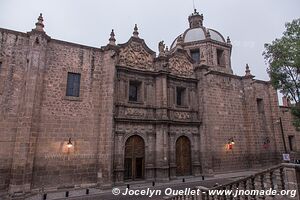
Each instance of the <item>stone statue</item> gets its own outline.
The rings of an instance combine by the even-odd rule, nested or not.
[[[160,41],[158,45],[159,53],[160,54],[164,54],[165,52],[165,46],[164,41]]]

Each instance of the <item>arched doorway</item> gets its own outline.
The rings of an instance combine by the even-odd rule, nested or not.
[[[143,179],[144,175],[144,167],[145,153],[145,149],[144,140],[139,136],[135,135],[128,138],[125,144],[125,152],[124,169],[125,167],[124,178],[126,180],[134,180]]]
[[[176,175],[179,176],[191,175],[191,148],[190,141],[186,136],[182,136],[178,138],[176,142],[176,167],[177,165],[176,171]]]

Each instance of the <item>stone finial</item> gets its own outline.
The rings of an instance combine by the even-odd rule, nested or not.
[[[198,13],[196,8],[195,7],[193,15],[195,15],[199,14],[199,11]]]
[[[109,43],[111,45],[116,45],[115,40],[116,42],[115,36],[113,28],[110,34]]]
[[[169,49],[167,45],[165,51],[166,53],[169,52]]]
[[[206,36],[207,38],[211,38],[211,36],[209,30],[207,30]]]
[[[246,64],[245,76],[253,76],[251,73],[250,69],[248,64]]]
[[[228,35],[227,40],[227,44],[231,44],[231,41]]]
[[[183,40],[183,36],[181,35],[180,35],[177,40],[177,43],[180,44],[184,42]]]
[[[133,37],[137,37],[138,39],[139,35],[138,37],[139,34],[137,24],[135,24],[133,35]]]
[[[36,26],[35,30],[40,31],[45,31],[43,29],[44,27],[42,14],[41,12],[38,18],[38,22],[34,24],[36,25]]]
[[[180,35],[177,40],[177,42],[176,46],[181,49],[183,48],[183,44],[184,42],[183,37],[184,36]]]

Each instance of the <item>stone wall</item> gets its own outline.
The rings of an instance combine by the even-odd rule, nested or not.
[[[268,83],[264,82],[257,83],[252,78],[248,79],[230,75],[226,75],[214,72],[205,75],[205,85],[203,85],[203,102],[204,106],[203,117],[203,147],[202,152],[206,152],[204,158],[209,162],[203,167],[207,169],[212,168],[215,172],[246,169],[252,167],[258,167],[276,162],[277,146],[278,130],[274,131],[273,119],[274,105],[270,101],[274,98],[271,87]],[[263,99],[263,113],[259,113],[257,107],[257,99]],[[230,151],[228,148],[228,143],[233,139],[235,143]],[[271,143],[263,144],[268,137]],[[212,148],[210,144],[214,144]]]
[[[293,124],[293,116],[291,113],[291,108],[286,106],[281,106],[280,109],[280,115],[282,122],[283,129],[283,133],[285,137],[286,148],[288,153],[290,153],[290,156],[292,161],[295,159],[300,160],[300,134],[298,130],[297,132]],[[289,138],[289,136],[293,136],[292,146],[293,150],[291,150]],[[279,123],[278,126],[280,125]]]
[[[44,76],[43,93],[39,123],[39,135],[37,141],[34,165],[33,187],[39,187],[42,185],[52,186],[79,185],[82,183],[95,183],[97,175],[97,146],[98,134],[97,130],[99,107],[99,95],[99,79],[95,78],[102,71],[102,54],[99,49],[89,48],[53,40],[48,43],[47,48],[47,55],[46,70]],[[81,73],[80,89],[80,93],[79,97],[70,97],[66,96],[66,85],[68,72]],[[70,150],[65,147],[69,137],[74,145]]]
[[[18,116],[20,112],[20,106],[24,99],[24,86],[25,76],[27,69],[27,63],[28,39],[24,33],[5,31],[0,28],[0,60],[1,64],[0,75],[0,142],[0,191],[8,187],[10,180],[10,175],[13,158],[14,147],[18,128]]]
[[[0,148],[0,190],[9,187],[11,192],[26,191],[36,188],[44,187],[60,187],[94,183],[111,184],[112,176],[111,156],[112,151],[113,121],[114,77],[114,50],[104,50],[51,39],[43,32],[33,30],[27,34],[1,29],[1,55],[0,59],[1,65],[0,103],[1,107],[0,124],[1,143]],[[80,92],[80,97],[70,97],[66,95],[67,76],[68,72],[81,73]],[[66,145],[70,137],[73,145],[69,150]]]

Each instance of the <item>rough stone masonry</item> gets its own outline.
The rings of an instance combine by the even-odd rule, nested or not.
[[[56,188],[95,185],[103,188],[138,180],[155,181],[163,181],[190,176],[211,176],[217,173],[250,169],[272,165],[282,161],[282,153],[289,152],[292,159],[299,159],[300,149],[300,137],[291,124],[291,117],[288,106],[279,107],[277,94],[268,81],[255,80],[247,64],[245,76],[234,76],[231,67],[231,53],[232,47],[229,37],[225,40],[218,31],[203,26],[203,16],[196,11],[189,16],[189,28],[175,39],[169,50],[161,41],[158,54],[151,50],[139,36],[137,24],[134,28],[133,36],[125,44],[117,44],[113,30],[108,44],[102,47],[92,47],[53,39],[45,33],[42,14],[40,15],[34,29],[26,33],[0,28],[0,191],[7,191],[12,194],[24,193],[43,188]],[[283,134],[278,120],[282,118]]]

